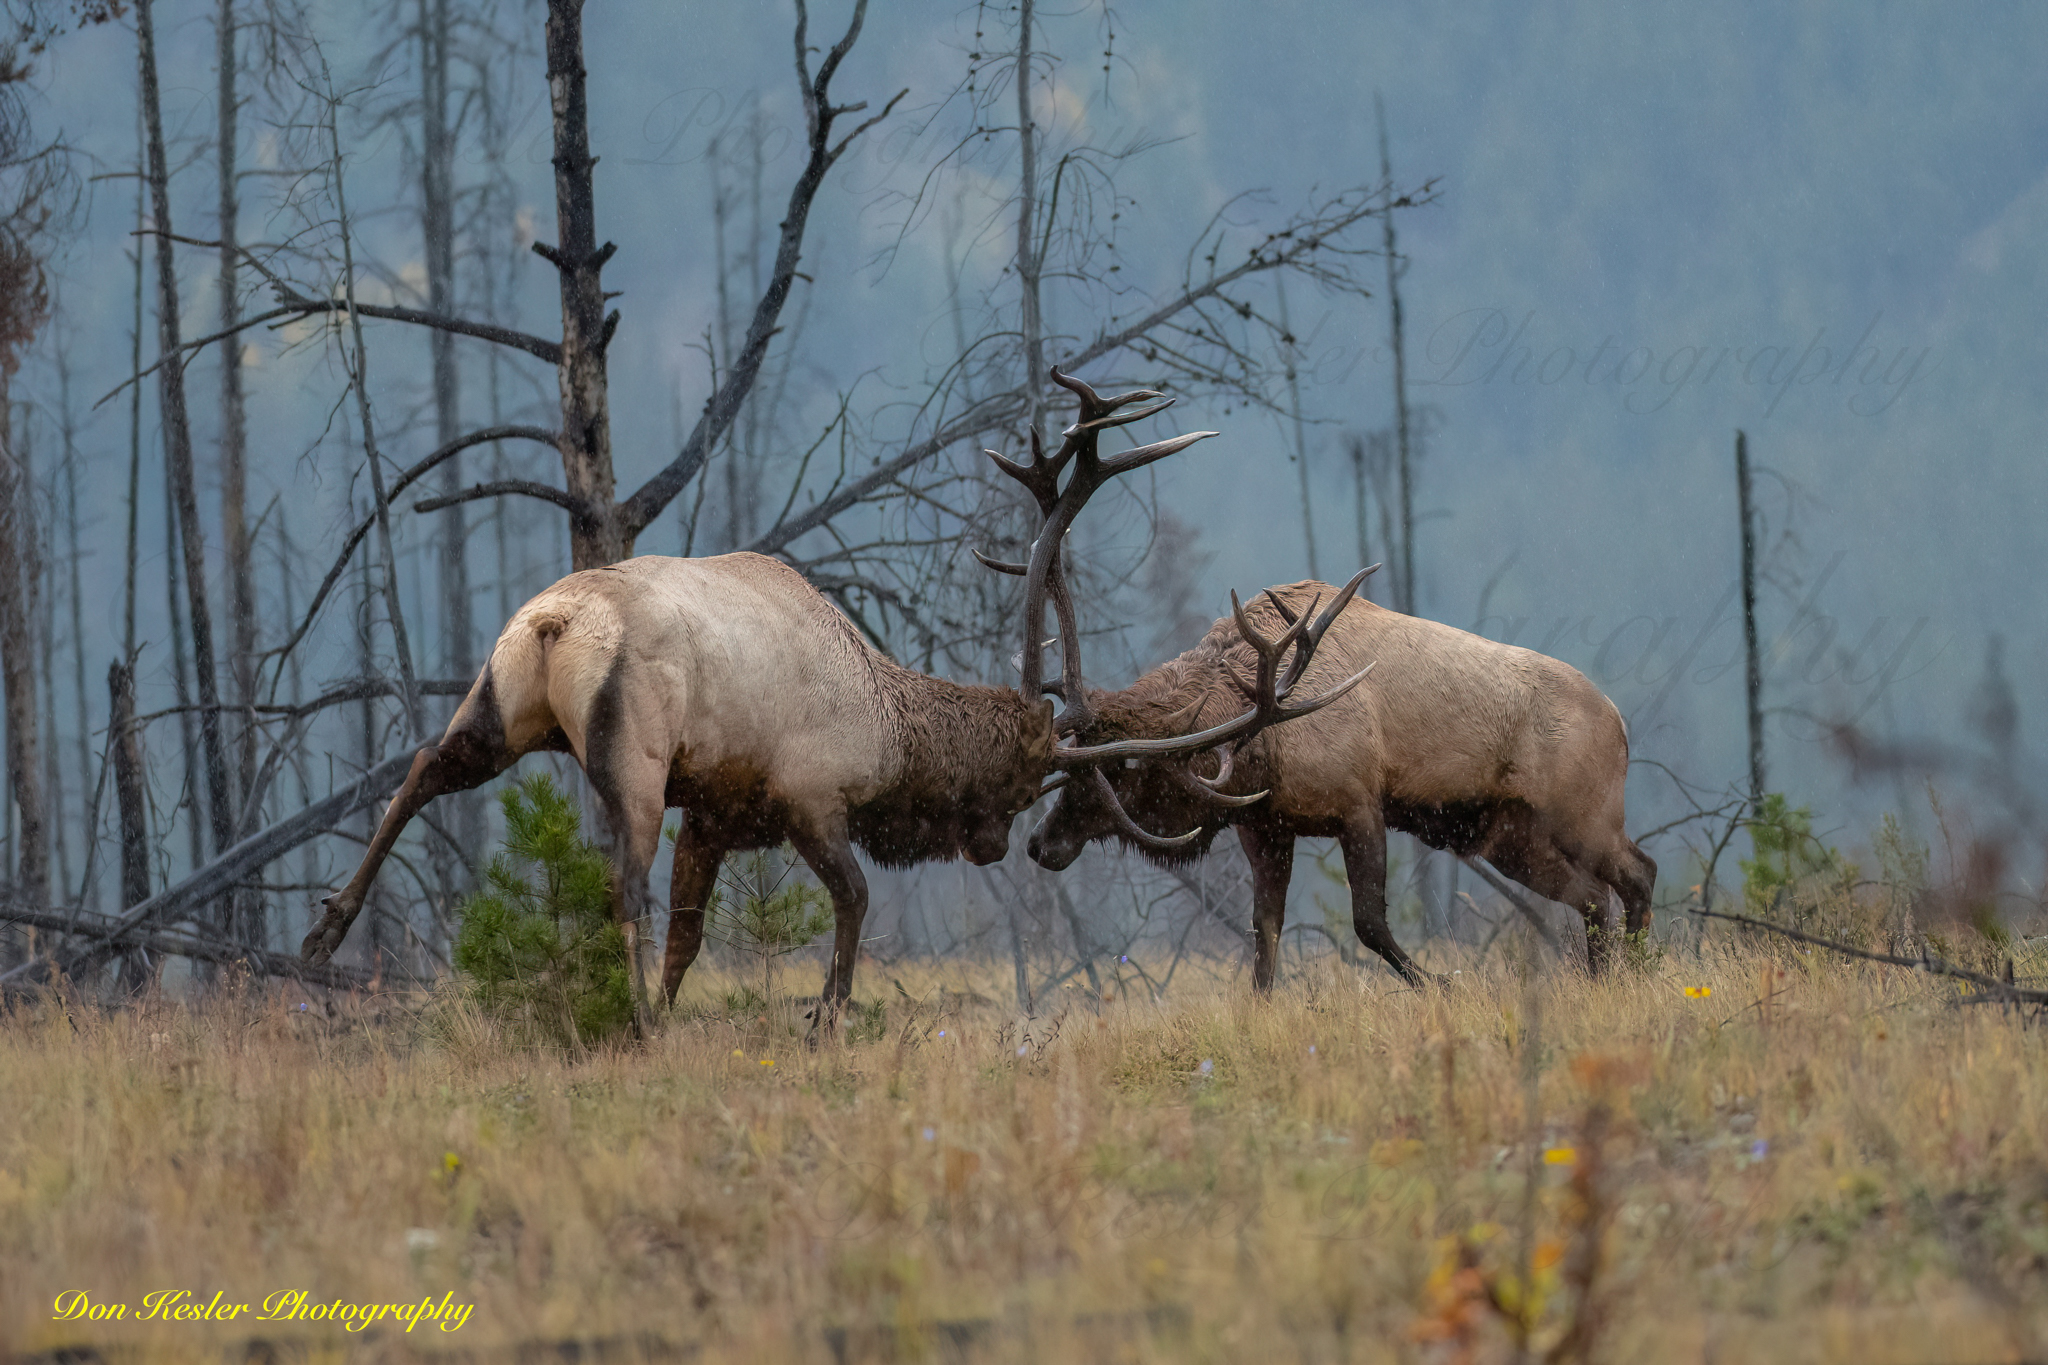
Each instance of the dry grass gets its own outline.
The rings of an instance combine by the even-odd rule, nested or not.
[[[609,1342],[621,1358],[798,1359],[1493,1361],[1512,1355],[1524,1246],[1539,1265],[1532,1346],[1603,1361],[1993,1362],[2048,1357],[2048,1032],[1914,974],[1726,944],[1638,963],[1607,983],[1548,973],[1532,1038],[1524,986],[1509,967],[1463,974],[1447,992],[1404,993],[1383,974],[1309,968],[1266,1004],[1229,981],[1178,983],[1170,1003],[1117,1002],[1023,1025],[1002,1008],[939,988],[998,994],[999,973],[943,964],[902,979],[916,1005],[871,967],[863,986],[890,996],[882,1035],[806,1054],[788,1016],[731,1018],[709,1007],[733,982],[693,977],[687,1011],[647,1047],[577,1060],[508,1052],[472,1013],[447,1002],[334,1020],[278,995],[107,1014],[45,1005],[0,1024],[0,1358],[80,1343],[210,1361],[258,1336],[323,1359],[506,1354],[517,1342]],[[328,1325],[50,1322],[60,1291],[131,1303],[166,1286],[240,1302],[299,1287],[321,1300],[474,1302],[464,1329],[350,1336]],[[1524,1122],[1524,1065],[1533,1053],[1541,1074],[1538,1122]]]

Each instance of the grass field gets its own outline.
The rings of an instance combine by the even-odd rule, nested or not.
[[[1553,967],[1529,985],[1500,958],[1426,994],[1328,963],[1303,969],[1265,1004],[1233,980],[1181,980],[1167,1003],[1074,995],[1033,1021],[995,1003],[1007,967],[864,968],[862,993],[884,1002],[835,1047],[804,1051],[793,1007],[730,1014],[716,1003],[738,980],[693,975],[682,1010],[651,1044],[574,1059],[516,1051],[459,1002],[396,1000],[332,1016],[272,987],[191,1009],[171,1002],[109,1014],[47,1002],[0,1025],[0,1357],[93,1344],[110,1358],[240,1360],[258,1339],[289,1359],[577,1358],[734,1360],[1487,1361],[1512,1359],[1518,1335],[1539,1355],[1616,1362],[2011,1362],[2048,1355],[2048,1031],[1916,973],[1725,942],[1652,956],[1599,983]],[[253,1321],[267,1295],[299,1289],[309,1302],[474,1304],[458,1331],[384,1321],[359,1334],[319,1320]],[[232,1321],[136,1321],[148,1292],[169,1289],[252,1308]],[[60,1296],[82,1292],[129,1319],[52,1321]]]

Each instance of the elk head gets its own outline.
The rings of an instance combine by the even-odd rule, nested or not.
[[[1155,415],[1176,401],[1154,390],[1137,390],[1106,398],[1054,367],[1050,377],[1080,398],[1080,414],[1053,455],[1046,457],[1036,429],[1030,432],[1030,461],[1014,462],[994,451],[985,452],[1003,472],[1021,483],[1037,502],[1042,520],[1027,563],[1005,563],[974,552],[986,567],[1025,578],[1023,651],[1019,657],[1020,691],[1026,698],[1048,695],[1059,698],[1063,707],[1051,720],[1053,742],[1046,771],[1054,776],[1036,794],[1085,792],[1088,807],[1113,822],[1116,832],[1147,849],[1162,852],[1186,848],[1204,833],[1200,826],[1170,837],[1149,832],[1127,813],[1104,767],[1120,770],[1132,761],[1169,760],[1164,770],[1184,776],[1204,800],[1231,807],[1259,800],[1265,793],[1231,796],[1220,790],[1230,777],[1231,754],[1225,750],[1218,775],[1203,779],[1178,759],[1245,740],[1266,726],[1310,714],[1347,693],[1370,671],[1370,666],[1317,697],[1298,703],[1289,700],[1324,632],[1371,570],[1358,573],[1319,617],[1312,608],[1296,617],[1280,607],[1289,627],[1274,639],[1258,633],[1232,593],[1238,628],[1258,657],[1253,679],[1246,680],[1232,668],[1229,676],[1251,708],[1220,724],[1196,732],[1083,744],[1077,740],[1097,727],[1099,719],[1082,677],[1080,634],[1063,567],[1064,540],[1082,506],[1109,480],[1178,452],[1216,432],[1189,433],[1104,458],[1097,449],[1101,432]],[[1063,671],[1056,679],[1044,678],[1044,613],[1049,600],[1056,616]],[[1056,870],[1071,862],[1081,843],[1056,862],[1041,854],[1041,839],[1033,834],[1032,856]],[[1139,401],[1150,405],[1128,412],[1117,411]]]
[[[1365,677],[1372,664],[1323,694],[1299,703],[1290,701],[1326,631],[1377,565],[1357,573],[1318,614],[1320,596],[1297,614],[1270,591],[1264,594],[1287,628],[1274,637],[1259,631],[1233,590],[1233,615],[1240,637],[1254,656],[1253,676],[1248,681],[1227,656],[1221,663],[1222,674],[1251,709],[1216,727],[1185,736],[1176,732],[1197,718],[1211,698],[1202,692],[1178,715],[1159,723],[1156,710],[1123,694],[1096,693],[1090,723],[1079,737],[1097,742],[1064,748],[1063,752],[1121,758],[1122,762],[1091,767],[1087,781],[1067,784],[1029,841],[1031,858],[1051,870],[1064,870],[1090,842],[1116,836],[1163,863],[1201,854],[1232,810],[1258,803],[1266,792],[1230,793],[1238,748],[1266,725],[1305,716],[1338,699]],[[1189,834],[1167,837],[1150,832],[1158,828],[1189,828]],[[1213,752],[1191,752],[1195,740],[1205,740]],[[1166,738],[1145,736],[1161,728],[1169,732]]]

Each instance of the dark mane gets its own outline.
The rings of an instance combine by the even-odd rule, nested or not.
[[[1041,715],[1012,689],[954,683],[905,670],[875,653],[875,679],[882,702],[903,741],[896,782],[868,802],[848,809],[849,835],[877,864],[901,868],[960,854],[992,791],[1033,747],[1050,748]]]

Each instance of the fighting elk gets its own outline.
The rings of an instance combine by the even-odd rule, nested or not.
[[[437,795],[477,787],[532,751],[570,752],[584,768],[615,837],[615,906],[628,940],[636,1000],[643,989],[641,897],[667,806],[684,808],[675,845],[663,987],[671,1002],[702,944],[705,907],[725,853],[791,842],[833,898],[834,950],[814,1025],[829,1031],[849,991],[869,895],[852,846],[891,866],[962,855],[981,865],[1004,857],[1012,817],[1038,799],[1047,775],[1085,773],[1128,757],[1184,754],[1310,711],[1344,691],[1291,707],[1266,673],[1252,683],[1253,708],[1212,731],[1083,748],[1057,742],[1087,716],[1072,603],[1059,565],[1061,541],[1083,504],[1102,484],[1216,433],[1195,432],[1102,458],[1096,450],[1101,431],[1156,414],[1172,401],[1115,416],[1120,407],[1162,396],[1147,389],[1107,398],[1054,369],[1051,377],[1081,397],[1081,419],[1047,459],[1034,432],[1028,465],[992,457],[1036,494],[1043,520],[1029,565],[996,567],[1025,574],[1025,641],[1037,646],[1049,596],[1059,616],[1065,675],[1074,686],[1042,681],[1042,646],[1025,648],[1019,689],[958,684],[902,668],[868,645],[843,615],[788,565],[750,552],[693,560],[648,555],[562,578],[513,616],[439,742],[422,748],[349,883],[324,901],[325,913],[301,945],[307,962],[325,962],[344,940],[382,863],[412,816]],[[1043,692],[1069,698],[1057,720]]]
[[[1195,859],[1225,826],[1234,826],[1253,873],[1254,985],[1262,993],[1272,986],[1296,837],[1336,837],[1344,857],[1357,937],[1411,983],[1423,979],[1386,924],[1386,829],[1392,827],[1463,857],[1482,857],[1528,889],[1577,909],[1585,920],[1590,968],[1600,972],[1609,953],[1608,892],[1619,894],[1630,934],[1647,926],[1656,866],[1623,832],[1623,792],[1628,762],[1627,728],[1615,707],[1577,669],[1545,656],[1348,598],[1349,587],[1314,617],[1331,587],[1305,582],[1270,589],[1247,610],[1232,596],[1234,619],[1219,620],[1198,645],[1117,692],[1094,692],[1085,739],[1108,745],[1163,735],[1234,710],[1247,687],[1237,671],[1249,662],[1270,668],[1256,626],[1274,622],[1330,642],[1313,662],[1297,653],[1281,686],[1336,677],[1372,659],[1371,681],[1311,721],[1242,740],[1211,758],[1157,758],[1067,787],[1029,840],[1030,856],[1049,869],[1065,869],[1089,842],[1116,836],[1162,865]],[[1156,828],[1195,829],[1175,838],[1155,835]]]

